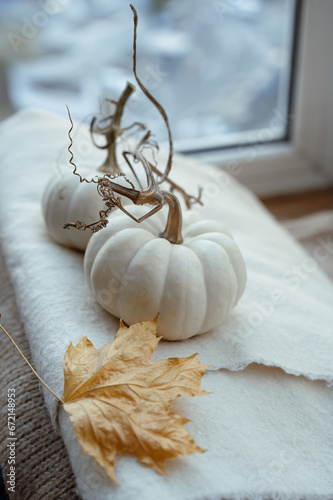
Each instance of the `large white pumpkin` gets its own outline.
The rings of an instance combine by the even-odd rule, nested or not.
[[[117,209],[112,215],[108,227],[93,235],[87,247],[84,264],[86,278],[98,302],[109,312],[129,324],[153,319],[158,315],[158,334],[169,340],[181,340],[206,332],[224,321],[243,293],[246,282],[246,267],[239,249],[229,232],[220,222],[204,220],[197,214],[189,212],[184,215],[182,232],[183,244],[172,244],[166,239],[159,236],[165,227],[168,210],[165,208],[139,225]],[[148,211],[148,207],[132,206],[130,211],[138,218]]]

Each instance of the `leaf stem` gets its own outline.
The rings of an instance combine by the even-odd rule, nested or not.
[[[7,336],[13,344],[31,370],[38,379],[50,392],[50,393],[58,399],[58,401],[64,404],[64,401],[52,391],[52,390],[40,377],[27,359],[22,352],[18,346],[10,335],[0,323],[0,328]]]

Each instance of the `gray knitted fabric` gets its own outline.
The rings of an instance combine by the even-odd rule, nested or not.
[[[17,439],[16,452],[16,492],[10,494],[10,498],[21,500],[78,500],[75,481],[66,450],[60,435],[55,432],[51,425],[49,415],[43,401],[43,396],[37,380],[7,337],[0,331],[0,364],[1,368],[0,389],[0,463],[2,467],[5,481],[8,470],[8,461],[7,394],[8,388],[15,388],[16,396],[16,435]],[[2,315],[1,322],[14,339],[27,358],[31,359],[29,347],[20,318],[15,299],[14,293],[5,268],[3,258],[0,251],[0,311]]]

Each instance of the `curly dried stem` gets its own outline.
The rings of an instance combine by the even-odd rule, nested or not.
[[[82,177],[77,171],[77,167],[73,160],[74,156],[71,149],[73,144],[73,140],[71,136],[72,131],[74,126],[68,106],[66,106],[67,108],[69,118],[71,126],[68,132],[68,136],[70,140],[70,143],[67,149],[70,154],[70,158],[69,162],[73,168],[73,174],[79,177],[81,183],[85,182],[88,183],[92,183],[99,184],[101,177],[96,176],[97,179],[94,178],[88,181],[87,179]],[[111,179],[112,178],[124,177],[127,182],[134,188],[134,186],[131,181],[127,178],[126,174],[121,172],[115,172],[113,173],[109,173],[105,174]],[[132,173],[139,183],[140,187],[141,186],[140,182],[134,170],[131,165]]]
[[[136,80],[140,88],[151,102],[153,103],[158,110],[162,116],[165,122],[167,128],[169,141],[169,155],[166,168],[164,172],[159,180],[159,184],[165,181],[169,174],[172,166],[173,152],[173,143],[171,131],[168,118],[166,113],[164,109],[156,99],[152,95],[144,85],[140,79],[137,74],[137,46],[136,48],[137,34],[138,16],[136,10],[132,4],[129,5],[133,13],[134,25],[133,52],[133,72]]]
[[[113,207],[117,207],[132,219],[139,223],[145,220],[160,210],[167,203],[169,211],[166,227],[160,236],[167,239],[172,243],[179,244],[183,241],[181,232],[182,226],[182,214],[180,205],[176,196],[172,193],[161,191],[153,175],[149,163],[138,150],[136,153],[124,152],[123,154],[129,162],[128,156],[131,155],[142,163],[146,173],[148,188],[143,190],[136,190],[132,184],[131,188],[119,185],[113,181],[109,173],[99,178],[97,188],[98,192],[103,199],[106,205],[106,210],[99,212],[100,218],[97,222],[87,225],[79,221],[65,224],[64,228],[74,227],[83,230],[89,229],[94,233],[104,228],[108,223],[107,218]],[[136,218],[122,205],[121,198],[116,196],[115,194],[127,197],[136,205],[152,205],[155,207],[140,218]]]
[[[180,186],[173,181],[168,177],[164,180],[169,184],[171,192],[176,191],[180,193],[184,199],[187,208],[191,209],[192,205],[197,204],[203,205],[201,198],[202,192],[202,188],[199,188],[199,192],[197,197],[189,194]],[[150,142],[151,135],[152,135],[150,130],[148,130],[136,147],[136,151],[144,150],[142,149],[146,148],[150,148],[153,152],[154,164],[151,162],[148,163],[153,173],[160,177],[164,174],[157,168],[154,153],[154,149],[160,150],[158,144],[154,142]]]
[[[149,204],[159,206],[159,210],[164,204],[168,205],[169,212],[166,226],[160,237],[164,238],[174,244],[180,244],[183,242],[182,233],[182,213],[179,201],[173,193],[161,191],[152,173],[151,166],[144,156],[138,151],[133,155],[142,163],[147,177],[148,189],[140,191],[138,195],[134,194],[130,197],[134,204],[139,205]],[[154,209],[147,216],[153,215],[158,210]],[[124,156],[132,153],[125,152]],[[140,222],[145,219],[142,219],[137,222]]]
[[[202,192],[202,188],[199,188],[199,193],[197,197],[188,194],[184,189],[169,178],[167,178],[166,181],[169,185],[171,189],[171,192],[176,191],[180,193],[184,199],[187,209],[191,209],[192,205],[196,203],[203,205],[201,198]],[[158,168],[153,165],[149,163],[151,169],[153,173],[157,174],[158,176],[162,175]]]
[[[81,176],[77,171],[77,167],[75,163],[73,161],[74,156],[72,151],[71,149],[73,144],[73,140],[71,136],[71,133],[74,127],[70,112],[70,111],[67,105],[66,106],[71,126],[68,132],[68,136],[70,140],[70,143],[67,149],[70,154],[70,158],[69,162],[71,166],[72,164],[73,170],[73,174],[79,177],[81,184],[82,182],[91,183],[97,183],[98,181],[99,180],[92,179],[89,181]]]
[[[70,222],[64,224],[63,228],[68,229],[71,227],[81,230],[86,230],[88,229],[95,233],[106,227],[109,222],[108,217],[113,207],[118,207],[124,211],[119,197],[115,197],[114,193],[120,194],[129,198],[135,203],[140,191],[135,190],[134,186],[125,174],[104,174],[106,175],[97,179],[97,191],[104,201],[107,208],[99,212],[99,220],[90,224],[85,224],[84,222],[78,221],[74,223]],[[114,183],[111,179],[116,178],[121,176],[124,177],[127,182],[133,187],[127,188]],[[84,178],[80,177],[82,182],[89,182]]]

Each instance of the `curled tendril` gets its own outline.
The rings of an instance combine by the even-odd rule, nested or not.
[[[121,173],[119,174],[105,174],[104,176],[97,179],[97,191],[106,205],[106,210],[101,210],[99,213],[99,220],[90,224],[86,224],[80,221],[76,221],[75,223],[69,222],[63,225],[64,229],[68,229],[71,227],[81,230],[90,230],[94,233],[106,227],[108,223],[108,217],[113,207],[117,207],[121,208],[122,206],[120,197],[116,196],[109,181],[122,176],[134,191],[135,186],[125,174]],[[82,178],[82,182],[89,182],[84,178]]]
[[[69,118],[71,125],[71,126],[68,132],[68,136],[70,140],[70,144],[67,149],[71,156],[69,162],[73,167],[73,174],[79,177],[81,184],[82,182],[93,183],[98,183],[98,178],[96,179],[92,179],[89,181],[81,176],[77,171],[77,167],[73,160],[74,156],[72,151],[71,148],[73,144],[73,139],[72,141],[71,133],[74,127],[69,108],[66,106],[68,113]]]
[[[94,179],[88,180],[77,172],[77,167],[73,160],[74,156],[71,149],[73,142],[71,135],[74,126],[68,106],[66,106],[67,108],[69,118],[71,126],[68,132],[68,136],[70,140],[70,144],[67,148],[71,156],[69,162],[73,167],[73,173],[79,177],[81,183],[85,182],[89,184],[90,183],[100,184],[101,180],[105,178],[114,179],[121,177],[123,177],[128,184],[134,189],[134,186],[130,179],[126,175],[126,174],[122,172],[108,173],[100,177],[97,174]]]
[[[108,216],[113,208],[119,205],[120,199],[115,197],[114,193],[111,186],[107,184],[109,184],[107,177],[98,178],[99,180],[97,187],[98,194],[102,197],[107,209],[99,211],[99,220],[90,224],[86,224],[80,221],[73,223],[69,222],[64,225],[64,229],[69,229],[70,227],[74,227],[80,230],[84,230],[84,231],[88,229],[95,233],[102,229],[106,227],[108,223]]]
[[[65,229],[72,227],[82,230],[89,229],[94,233],[104,228],[108,223],[107,218],[113,208],[117,207],[130,217],[138,222],[143,220],[162,208],[163,204],[163,196],[156,183],[154,178],[151,173],[149,164],[141,154],[137,151],[137,158],[132,152],[124,152],[125,157],[131,155],[134,160],[141,161],[146,172],[148,187],[146,190],[137,191],[131,181],[123,174],[122,177],[130,184],[130,188],[122,186],[112,181],[114,175],[106,174],[98,179],[97,188],[98,193],[102,198],[107,209],[99,211],[99,220],[90,224],[86,224],[80,221],[73,223],[69,222],[63,226]],[[133,203],[141,205],[145,203],[155,205],[151,211],[139,219],[137,219],[123,207],[121,197],[118,195],[121,194],[131,199]]]
[[[97,184],[97,192],[103,199],[107,208],[99,212],[100,220],[90,224],[86,224],[80,221],[73,223],[66,223],[63,227],[67,229],[74,227],[80,230],[90,229],[92,232],[96,232],[106,227],[108,223],[107,218],[113,208],[121,205],[121,201],[119,197],[116,197],[110,183],[111,180],[121,177],[129,184],[132,189],[136,189],[134,185],[124,172],[116,173],[107,173],[100,177],[96,175],[94,179],[88,180],[77,172],[77,167],[73,160],[74,156],[71,149],[73,144],[71,133],[74,126],[68,106],[66,105],[71,126],[68,132],[68,136],[70,140],[70,145],[67,147],[70,154],[70,158],[69,162],[73,167],[73,173],[79,177],[81,183],[85,182]]]

